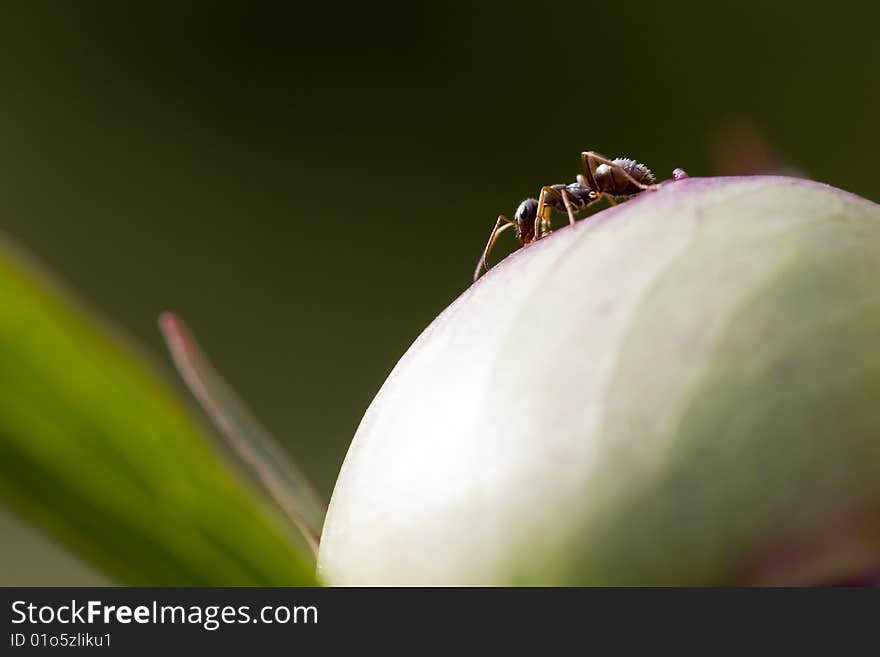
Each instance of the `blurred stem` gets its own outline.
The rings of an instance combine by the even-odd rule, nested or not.
[[[159,317],[159,325],[177,368],[193,394],[218,430],[228,442],[235,452],[305,538],[312,550],[317,553],[326,506],[316,489],[249,409],[220,375],[204,353],[182,320],[174,314],[165,312]]]

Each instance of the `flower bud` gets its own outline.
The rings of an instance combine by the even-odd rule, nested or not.
[[[508,257],[463,294],[428,327],[398,363],[366,413],[352,443],[333,494],[320,545],[319,574],[330,585],[606,585],[823,584],[880,572],[880,205],[811,181],[774,177],[675,180],[546,237]]]

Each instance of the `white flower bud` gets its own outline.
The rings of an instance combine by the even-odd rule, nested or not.
[[[402,358],[369,408],[352,443],[332,498],[320,545],[319,574],[328,584],[645,584],[820,583],[880,570],[880,205],[814,182],[776,177],[672,181],[522,249],[491,270],[435,320]]]

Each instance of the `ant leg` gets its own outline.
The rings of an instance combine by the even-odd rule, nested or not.
[[[591,154],[595,155],[595,152],[591,151],[587,152],[582,152],[581,157],[584,174],[578,176],[578,181],[588,186],[599,198],[602,193],[595,179],[592,165],[593,159],[590,158]],[[585,180],[581,181],[583,177]]]
[[[642,190],[656,189],[656,185],[646,185],[638,181],[630,175],[627,171],[604,156],[593,151],[582,152],[581,156],[585,171],[588,174],[587,179],[595,184],[593,162],[598,162],[615,168],[630,182],[638,188]],[[596,188],[590,187],[597,192]]]
[[[577,182],[582,185],[591,189],[593,197],[586,206],[590,206],[604,198],[608,199],[610,204],[614,205],[615,203],[609,195],[605,194],[599,190],[590,186],[588,179],[582,174],[578,174],[576,178]]]
[[[564,188],[561,192],[561,194],[566,210],[569,219],[570,225],[574,225],[575,221],[574,212],[570,200],[570,195]]]
[[[594,197],[590,203],[594,203],[604,196],[601,190],[597,189],[597,185],[594,178],[588,179],[584,174],[578,174],[576,177],[576,181],[581,185],[590,189]],[[591,184],[590,180],[592,179],[593,181]],[[596,187],[592,186],[596,184]]]
[[[474,273],[474,282],[479,278],[482,269],[488,271],[487,260],[489,254],[499,234],[511,227],[516,227],[516,223],[501,213],[497,219],[494,227],[491,232],[486,246],[481,256]]]
[[[550,223],[550,213],[553,206],[547,203],[544,196],[555,196],[560,199],[560,193],[547,185],[541,188],[534,226],[534,241],[546,235],[549,229]]]
[[[610,196],[604,194],[595,179],[594,170],[592,164],[594,160],[592,156],[599,155],[592,151],[581,153],[582,167],[585,174],[578,174],[577,181],[591,190],[595,196],[593,203],[600,201],[603,197],[607,197],[612,205],[614,204]]]

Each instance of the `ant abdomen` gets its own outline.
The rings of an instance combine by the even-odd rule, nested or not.
[[[637,193],[643,189],[634,183],[636,182],[645,186],[653,185],[655,181],[653,173],[644,165],[634,160],[627,158],[617,158],[612,161],[613,166],[603,163],[596,167],[594,174],[595,181],[601,192],[610,196],[629,196]]]

